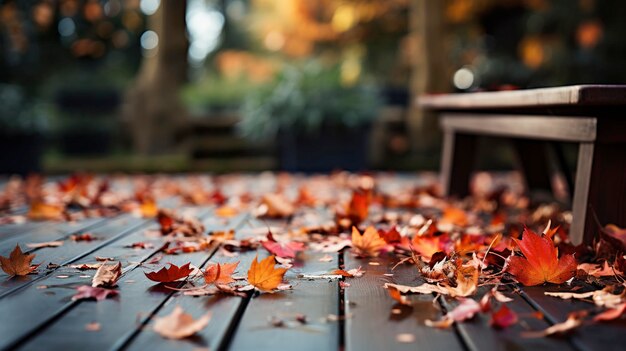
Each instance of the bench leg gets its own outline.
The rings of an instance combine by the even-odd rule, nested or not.
[[[570,230],[570,239],[575,246],[583,242],[585,230],[585,221],[588,220],[590,214],[587,213],[588,199],[592,170],[594,153],[594,143],[580,143],[579,149],[574,190],[573,198],[572,213],[573,218]]]
[[[444,139],[441,162],[441,179],[442,191],[444,196],[454,196],[463,197],[469,195],[469,180],[471,173],[474,169],[476,153],[476,136],[456,133],[452,130],[448,129],[444,131]]]
[[[607,143],[597,142],[593,148],[593,159],[591,169],[591,177],[594,181],[589,184],[589,192],[586,209],[584,239],[587,244],[592,243],[598,237],[599,227],[612,224],[622,227],[626,226],[626,143],[621,142]]]

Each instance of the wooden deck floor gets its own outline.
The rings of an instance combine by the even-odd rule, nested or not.
[[[417,285],[424,282],[414,265],[401,265],[394,269],[399,259],[389,255],[373,258],[355,258],[348,250],[330,254],[332,260],[319,260],[327,254],[307,249],[285,276],[294,289],[272,294],[248,294],[244,297],[226,296],[187,296],[146,279],[144,272],[155,270],[167,262],[179,265],[189,262],[202,269],[209,263],[241,261],[239,270],[243,275],[256,255],[268,256],[263,248],[229,257],[217,245],[206,251],[168,255],[155,265],[148,262],[160,254],[164,238],[146,237],[146,230],[159,228],[154,219],[138,218],[128,213],[111,218],[94,218],[71,223],[45,221],[0,226],[0,255],[7,256],[17,244],[63,240],[63,246],[29,250],[36,254],[35,263],[43,263],[35,274],[10,279],[0,274],[0,349],[37,350],[227,350],[481,350],[623,350],[626,343],[626,326],[622,323],[584,325],[573,333],[560,337],[527,338],[522,333],[532,330],[540,330],[565,320],[569,311],[594,308],[592,304],[544,297],[545,286],[521,289],[518,285],[509,285],[503,292],[514,300],[507,305],[519,315],[520,322],[502,331],[489,326],[489,317],[481,315],[447,329],[428,328],[423,321],[439,319],[457,303],[454,299],[440,298],[434,301],[432,295],[410,295],[411,307],[398,305],[382,286],[386,283]],[[81,271],[71,268],[72,264],[93,263],[96,257],[110,257],[122,262],[123,274],[118,284],[119,296],[101,301],[72,300],[77,285],[90,284],[94,271]],[[246,211],[228,219],[216,215],[214,205],[190,208],[204,223],[206,233],[234,229],[238,239],[258,234],[257,228],[290,226],[295,221],[307,219],[304,212],[290,220],[261,221]],[[154,319],[171,313],[175,306],[179,306],[197,318],[209,311],[212,315],[209,325],[193,337],[182,340],[167,340],[151,329]],[[349,279],[302,279],[301,273],[329,272],[339,268],[356,268],[360,266],[367,272],[361,277]],[[258,193],[269,186],[249,176],[241,186]],[[68,241],[70,234],[90,232],[99,240],[89,241]],[[152,248],[130,250],[127,246],[137,242],[151,242]],[[318,208],[315,220],[324,220],[325,208]],[[180,207],[176,201],[164,201],[163,207]],[[98,328],[88,330],[95,322]],[[536,318],[539,310],[544,318]]]

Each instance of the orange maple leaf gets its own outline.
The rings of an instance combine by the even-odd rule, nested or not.
[[[513,256],[509,258],[508,272],[515,276],[515,278],[525,286],[539,285],[545,282],[560,284],[574,277],[577,267],[576,261],[573,255],[565,255],[558,259],[558,251],[550,237],[539,235],[526,228],[523,233],[522,240],[513,239],[518,245],[521,251],[525,257]]]
[[[371,197],[369,193],[365,191],[357,190],[353,192],[351,200],[348,205],[347,212],[348,216],[353,223],[357,224],[361,222],[367,218],[369,210],[369,206],[371,201]]]
[[[358,256],[367,257],[376,257],[379,255],[379,251],[384,248],[387,244],[383,238],[381,238],[377,230],[373,227],[369,226],[362,235],[356,227],[352,227],[352,246],[355,252]]]
[[[0,262],[2,270],[11,276],[24,276],[30,273],[36,269],[39,266],[37,265],[32,266],[31,263],[35,256],[35,254],[24,254],[18,244],[10,254],[9,257],[0,256]]]
[[[40,200],[36,200],[31,203],[30,208],[28,212],[27,217],[32,220],[59,220],[63,219],[63,215],[65,208],[65,206],[61,204],[55,204],[45,203]]]
[[[219,264],[219,263],[207,267],[203,275],[204,275],[205,283],[209,284],[213,283],[217,285],[219,284],[223,285],[231,283],[235,281],[232,277],[232,273],[233,274],[237,268],[239,262]]]
[[[252,285],[256,288],[262,291],[266,291],[270,292],[277,288],[282,281],[284,275],[287,269],[283,268],[275,268],[275,256],[270,256],[259,262],[257,254],[248,271],[248,283]]]

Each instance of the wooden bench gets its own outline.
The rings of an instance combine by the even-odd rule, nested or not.
[[[555,142],[572,142],[578,144],[578,158],[573,185],[574,190],[572,204],[573,219],[570,236],[573,243],[592,242],[598,232],[598,222],[603,225],[611,223],[621,226],[626,226],[626,118],[622,115],[626,110],[626,86],[604,85],[582,85],[528,90],[420,96],[418,102],[422,107],[439,113],[444,139],[441,166],[441,179],[445,195],[465,196],[468,191],[468,179],[474,166],[477,136],[484,135],[515,139],[521,165],[529,188],[550,188],[550,181],[547,170],[545,151],[540,141]]]

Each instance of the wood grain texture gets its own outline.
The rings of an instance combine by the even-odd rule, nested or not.
[[[418,97],[417,102],[422,108],[439,110],[444,109],[468,109],[520,107],[538,106],[585,105],[599,106],[608,105],[626,105],[626,86],[622,85],[577,85],[560,87],[510,91],[484,92],[459,94],[425,95]]]
[[[68,336],[73,340],[72,344],[81,349],[101,350],[113,347],[127,336],[133,334],[138,325],[149,318],[151,314],[162,306],[175,292],[146,278],[144,272],[158,269],[168,261],[179,266],[188,262],[201,268],[213,251],[205,252],[198,252],[176,255],[169,255],[157,264],[144,266],[140,264],[158,253],[161,241],[150,250],[133,250],[124,247],[132,240],[139,241],[137,237],[133,238],[128,237],[127,242],[108,246],[101,253],[119,259],[128,264],[123,268],[124,273],[118,284],[120,295],[115,298],[102,301],[96,303],[92,301],[77,301],[68,303],[64,308],[61,316],[42,325],[38,333],[20,345],[20,349],[38,349],[43,345],[53,348],[61,348],[66,344]],[[85,325],[94,321],[101,323],[102,329],[96,333],[90,333],[85,338]],[[173,287],[179,286],[183,283],[172,283]],[[143,230],[135,234],[143,235]]]
[[[569,350],[573,349],[567,339],[553,338],[526,338],[521,333],[531,330],[541,330],[551,326],[545,320],[534,318],[533,313],[537,311],[520,297],[510,291],[504,294],[514,299],[505,305],[518,314],[519,322],[503,330],[494,329],[490,324],[490,318],[488,314],[479,313],[473,319],[455,324],[456,328],[466,344],[468,349],[472,351],[493,350]],[[456,300],[448,297],[441,300],[447,311],[451,310],[460,303]],[[485,286],[480,288],[474,299],[478,300],[494,286]]]
[[[345,291],[345,311],[347,318],[345,322],[345,350],[413,350],[417,349],[430,350],[464,350],[463,345],[453,330],[443,330],[430,328],[424,325],[425,319],[438,320],[442,315],[441,310],[437,309],[433,303],[434,295],[411,295],[412,308],[407,308],[399,305],[391,298],[383,287],[385,282],[395,283],[416,286],[424,283],[413,266],[403,265],[391,271],[397,261],[383,257],[371,259],[354,259],[348,251],[344,256],[346,269],[362,266],[366,272],[363,277],[345,280],[351,285]],[[416,341],[409,343],[402,343],[397,340],[398,334],[412,334]],[[392,313],[393,308],[399,309],[400,313],[396,314]],[[390,278],[383,274],[394,274]],[[370,265],[371,261],[380,265]]]
[[[614,351],[623,350],[626,343],[626,333],[624,333],[624,325],[623,320],[614,322],[600,323],[585,323],[573,333],[571,337],[578,349],[587,350],[593,350]],[[555,286],[541,286],[537,287],[525,287],[522,294],[532,303],[537,306],[552,323],[560,323],[566,320],[569,313],[584,310],[592,311],[597,310],[593,304],[587,302],[571,300],[565,300],[544,295],[544,291],[565,291],[568,287],[562,288]]]
[[[33,261],[37,264],[41,263],[40,267],[35,274],[10,279],[6,279],[6,275],[2,274],[5,279],[0,282],[0,299],[9,294],[34,283],[56,272],[58,268],[54,267],[48,269],[47,265],[51,263],[60,266],[67,265],[103,248],[131,233],[136,229],[149,223],[144,219],[134,218],[131,216],[122,216],[111,220],[106,224],[93,230],[93,235],[100,240],[74,242],[76,241],[66,240],[62,246],[56,247],[49,247],[33,250],[36,255]],[[3,255],[7,255],[14,246],[12,245],[5,245]]]
[[[293,290],[270,294],[262,294],[251,299],[246,309],[230,344],[230,350],[273,350],[277,349],[286,350],[335,350],[339,348],[339,324],[335,321],[327,321],[327,315],[337,315],[339,310],[338,280],[304,280],[295,278],[298,273],[312,273],[329,272],[337,268],[337,254],[331,262],[318,262],[324,254],[307,252],[296,262],[296,266],[290,269],[284,277],[294,286]],[[288,326],[284,327],[271,327],[270,318],[275,318],[285,321]],[[306,316],[307,323],[300,325],[295,318],[300,314]]]
[[[593,142],[596,138],[596,118],[588,117],[572,117],[541,115],[472,114],[467,113],[446,113],[441,116],[441,125],[444,130],[451,130],[456,132],[519,138],[538,139],[569,142]]]

